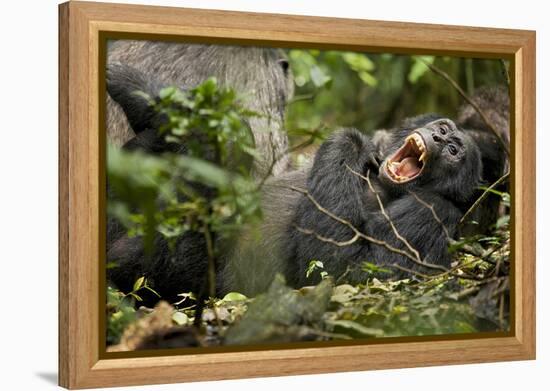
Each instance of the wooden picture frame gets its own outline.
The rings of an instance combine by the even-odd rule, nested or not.
[[[535,358],[535,33],[528,31],[313,17],[81,2],[71,2],[59,5],[59,383],[63,388],[83,388],[301,374],[531,359]],[[483,336],[465,339],[453,337],[394,341],[378,340],[374,343],[337,346],[222,352],[165,356],[106,358],[100,348],[102,319],[100,301],[104,299],[100,263],[104,256],[104,223],[101,217],[105,180],[100,120],[105,87],[99,80],[101,59],[100,44],[105,31],[121,36],[160,34],[174,41],[260,43],[282,47],[292,46],[424,54],[445,54],[505,58],[510,60],[512,107],[510,115],[513,174],[511,184],[513,193],[512,232],[511,331],[504,336]]]

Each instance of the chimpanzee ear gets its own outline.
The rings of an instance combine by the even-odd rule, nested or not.
[[[118,63],[111,63],[107,65],[106,74],[107,90],[112,99],[120,105],[124,112],[134,132],[138,134],[151,127],[156,113],[154,109],[151,105],[151,100],[156,97],[160,88],[152,82],[147,80],[142,72],[132,67]]]

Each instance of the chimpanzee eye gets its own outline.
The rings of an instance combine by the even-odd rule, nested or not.
[[[455,145],[451,144],[448,147],[449,151],[452,155],[456,155],[458,153],[458,149]]]
[[[445,135],[447,132],[447,127],[444,125],[440,125],[439,130],[442,135]]]

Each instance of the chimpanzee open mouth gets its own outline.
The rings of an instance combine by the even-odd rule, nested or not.
[[[400,149],[387,159],[385,169],[390,179],[397,183],[404,183],[410,181],[419,176],[423,169],[427,156],[427,148],[420,134],[416,133],[413,133],[406,138],[404,144]]]

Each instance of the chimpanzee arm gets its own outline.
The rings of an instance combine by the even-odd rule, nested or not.
[[[114,63],[107,65],[107,90],[112,99],[121,106],[136,136],[129,140],[124,146],[124,150],[143,150],[152,154],[165,152],[184,153],[188,150],[185,145],[166,141],[165,137],[159,130],[167,121],[166,115],[157,112],[152,103],[158,101],[159,93],[163,86],[152,80],[147,80],[142,72],[130,66]]]
[[[369,195],[368,184],[348,168],[363,174],[369,169],[373,172],[378,172],[375,148],[370,139],[353,129],[346,129],[335,133],[319,148],[307,182],[307,190],[319,205],[338,217],[346,220],[361,231],[367,219],[372,199]],[[325,270],[336,277],[346,269],[347,263],[354,260],[356,255],[367,243],[359,239],[345,246],[340,246],[318,239],[321,237],[339,242],[348,241],[354,237],[354,232],[347,226],[337,221],[318,209],[307,197],[302,196],[297,204],[293,225],[290,229],[289,245],[293,247],[289,250],[294,254],[290,257],[297,262],[294,273],[296,277],[295,284],[300,285],[313,282],[305,280],[305,271],[310,260],[314,259],[325,263]]]
[[[336,215],[345,219],[350,219],[352,223],[359,223],[364,213],[365,198],[368,186],[364,180],[350,170],[366,175],[367,170],[376,175],[379,167],[377,152],[374,145],[370,139],[355,129],[344,129],[335,133],[326,141],[322,144],[317,153],[308,180],[308,191],[320,204]]]
[[[157,96],[162,87],[151,81],[146,79],[144,74],[133,67],[116,63],[110,63],[107,67],[106,74],[107,90],[112,99],[120,105],[124,112],[134,132],[138,134],[150,128],[156,128],[157,114],[151,105],[151,101],[141,94],[147,94],[153,101]]]
[[[400,235],[405,238],[412,248],[418,251],[422,261],[446,267],[450,266],[451,259],[448,249],[449,243],[448,238],[452,238],[456,235],[457,225],[462,215],[459,209],[450,202],[436,195],[426,192],[405,195],[384,207],[386,211]],[[419,271],[423,273],[433,274],[437,269],[423,267],[405,256],[391,251],[381,245],[372,245],[369,254],[372,261],[380,265],[389,265],[396,264],[405,268]],[[371,236],[384,241],[394,247],[413,254],[403,241],[398,239],[386,218],[379,211],[368,221],[366,230]],[[437,219],[431,209],[424,204],[431,205],[436,215]],[[399,275],[399,270],[391,270]]]

